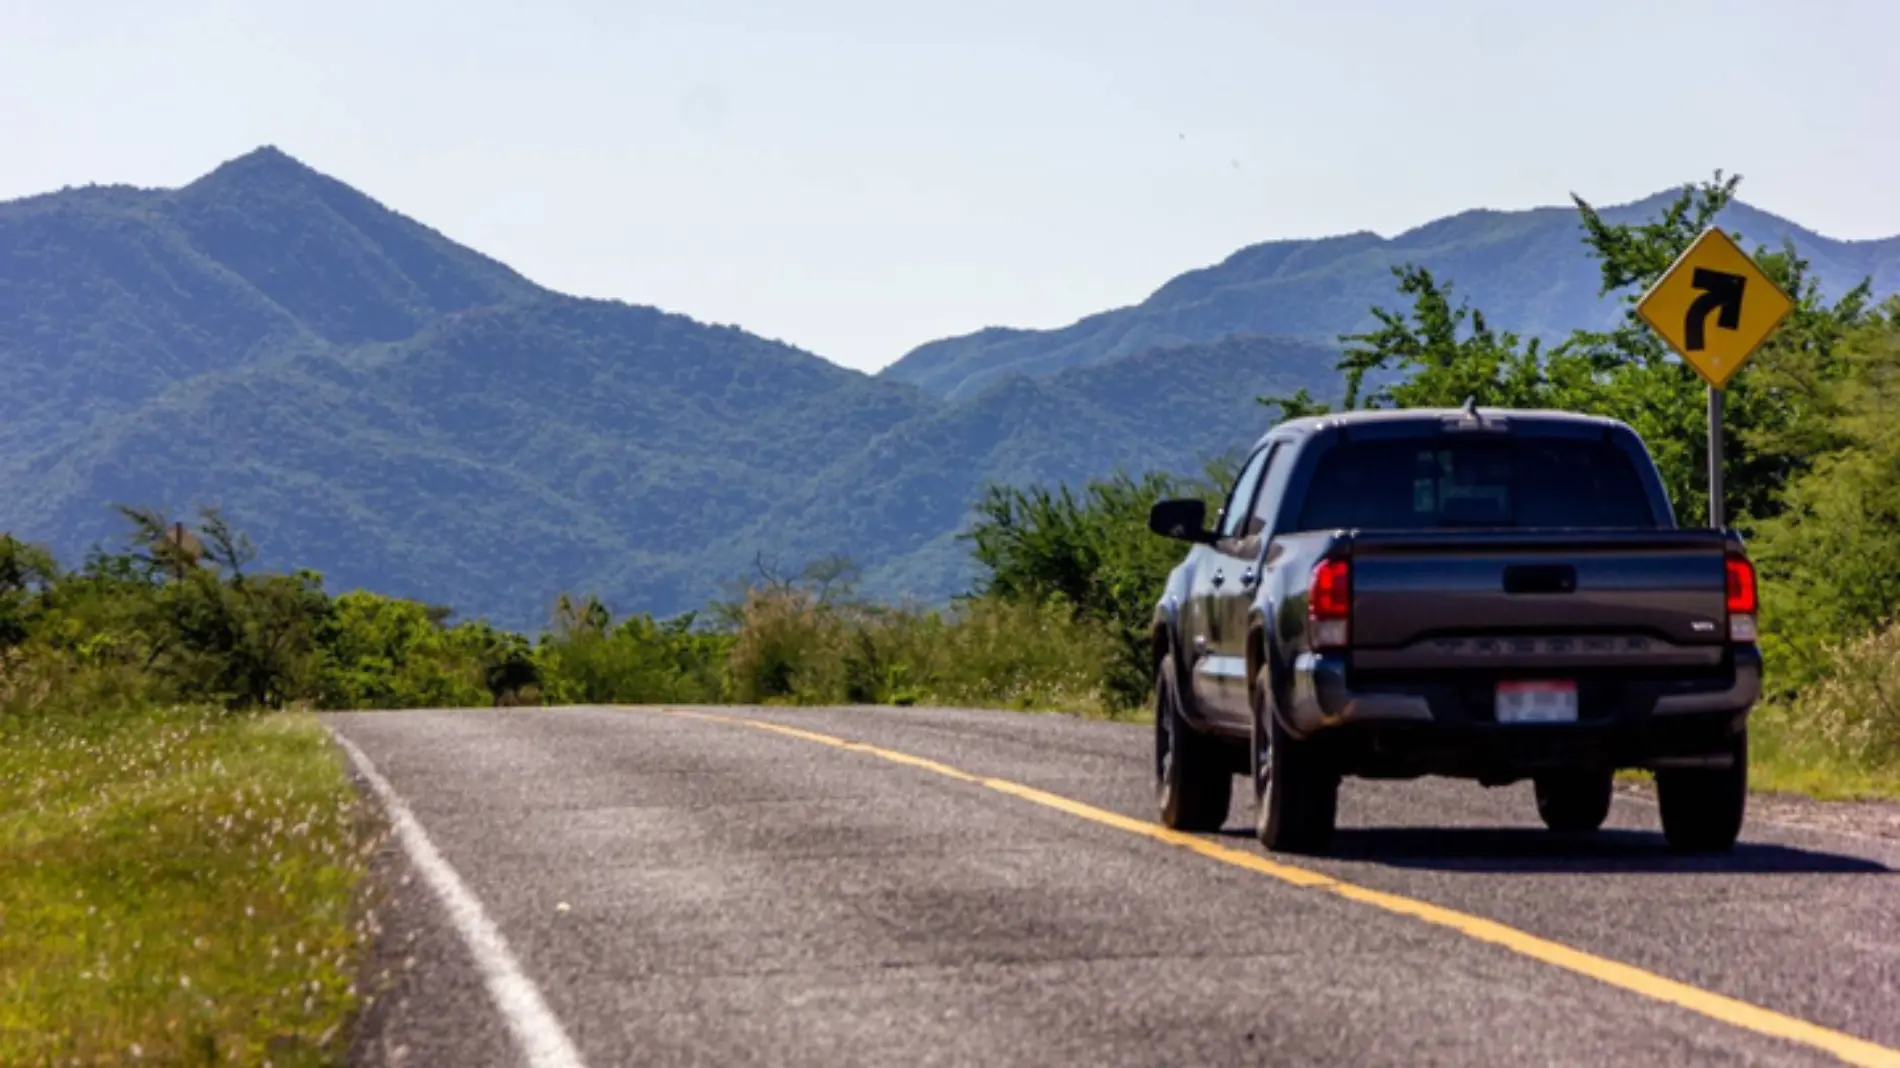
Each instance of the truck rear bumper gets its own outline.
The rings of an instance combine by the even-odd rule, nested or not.
[[[1376,722],[1402,722],[1431,723],[1434,719],[1427,695],[1402,692],[1355,692],[1347,686],[1347,665],[1345,656],[1307,653],[1298,654],[1294,664],[1290,703],[1287,709],[1288,725],[1296,736],[1305,736],[1322,729],[1345,723]]]
[[[1442,774],[1508,781],[1544,767],[1610,764],[1619,767],[1653,767],[1695,763],[1725,750],[1728,738],[1741,726],[1760,693],[1761,659],[1754,647],[1736,647],[1729,668],[1719,677],[1635,677],[1613,673],[1580,683],[1582,698],[1579,722],[1559,724],[1498,724],[1485,696],[1496,683],[1493,676],[1438,676],[1427,680],[1353,679],[1344,655],[1301,654],[1294,663],[1284,716],[1287,728],[1298,738],[1331,738],[1347,770],[1362,774]]]

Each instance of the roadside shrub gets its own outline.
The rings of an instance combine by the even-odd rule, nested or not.
[[[960,604],[934,635],[933,668],[928,685],[933,700],[940,703],[1036,709],[1057,709],[1102,714],[1140,705],[1121,700],[1110,679],[1117,666],[1118,642],[1103,624],[1080,618],[1071,606],[1057,597],[1039,604],[978,597]]]
[[[788,702],[814,704],[846,701],[848,674],[844,660],[853,645],[851,632],[839,612],[821,601],[816,592],[794,587],[749,589],[736,609],[737,623],[726,665],[730,697],[738,703]]]
[[[1117,646],[1106,627],[1082,618],[1060,597],[1038,602],[990,597],[970,598],[947,611],[827,602],[806,590],[780,588],[751,591],[742,603],[728,663],[734,700],[744,703],[966,704],[1106,713],[1123,706],[1111,695],[1107,678]]]
[[[724,688],[721,669],[728,638],[696,630],[694,615],[659,622],[644,614],[632,616],[615,625],[608,609],[594,597],[577,602],[564,595],[557,603],[553,630],[544,635],[532,661],[541,699],[556,704],[714,703],[721,699]],[[506,660],[497,669],[507,671]]]
[[[1854,766],[1866,767],[1900,765],[1900,623],[1892,623],[1877,631],[1833,648],[1828,676],[1801,695],[1790,717],[1793,726],[1817,739]]]
[[[906,706],[941,699],[938,685],[948,656],[946,635],[950,627],[939,613],[908,606],[855,605],[840,614],[847,631],[843,664],[844,676],[843,700],[852,703],[883,704]]]
[[[206,510],[196,530],[167,522],[152,512],[124,509],[134,528],[127,553],[94,552],[79,571],[42,581],[29,610],[31,639],[71,655],[81,665],[134,665],[151,679],[157,697],[169,701],[218,704],[227,708],[274,707],[309,697],[318,670],[318,631],[329,604],[315,573],[249,574],[244,570],[255,550],[213,510]]]
[[[318,633],[328,605],[315,574],[236,576],[226,579],[208,570],[189,573],[180,580],[161,582],[147,603],[144,629],[155,646],[152,669],[181,701],[218,703],[227,707],[280,707],[311,692],[319,670]]]
[[[1214,512],[1231,477],[1224,461],[1211,465],[1203,479],[1181,479],[1153,472],[1138,479],[1125,475],[1090,482],[1079,495],[1069,489],[991,487],[978,507],[978,519],[964,536],[973,543],[976,560],[989,572],[979,586],[979,595],[1028,604],[1065,604],[1081,619],[1099,628],[1112,642],[1104,660],[1108,697],[1115,703],[1134,707],[1144,701],[1151,685],[1150,626],[1154,607],[1169,573],[1182,556],[1182,544],[1155,535],[1147,529],[1147,514],[1154,501],[1167,497],[1200,495]]]
[[[1891,414],[1900,402],[1900,300],[1884,306],[1879,317],[1855,331],[1843,347],[1847,372],[1826,391],[1837,448],[1821,455],[1786,489],[1783,514],[1761,524],[1750,543],[1763,572],[1763,645],[1770,658],[1769,680],[1783,696],[1827,676],[1843,643],[1870,633],[1879,621],[1900,618],[1900,423]]]
[[[58,579],[59,569],[51,554],[40,547],[20,541],[9,534],[0,534],[0,650],[23,643],[34,629],[44,611],[46,593]]]
[[[111,717],[150,706],[158,691],[149,675],[130,663],[88,662],[70,652],[35,642],[0,650],[0,717],[23,720],[46,716],[74,716]]]
[[[483,650],[441,626],[444,613],[417,602],[353,590],[333,598],[321,628],[322,666],[316,698],[325,708],[378,708],[461,707],[490,704],[493,700],[484,675]]]
[[[445,643],[478,666],[481,683],[490,701],[497,706],[533,705],[540,703],[540,669],[533,646],[525,636],[497,629],[484,621],[469,621],[451,628],[444,635]]]

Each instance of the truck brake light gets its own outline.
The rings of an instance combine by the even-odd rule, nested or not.
[[[1732,552],[1725,557],[1726,605],[1729,620],[1729,639],[1734,642],[1751,642],[1756,640],[1758,632],[1757,617],[1759,606],[1757,576],[1752,564],[1746,557]]]
[[[1350,564],[1347,559],[1331,558],[1320,562],[1313,571],[1308,593],[1308,621],[1309,641],[1313,648],[1341,648],[1349,644],[1351,595]]]

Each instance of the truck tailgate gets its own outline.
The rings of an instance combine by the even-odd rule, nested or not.
[[[1524,666],[1540,661],[1646,664],[1709,664],[1719,660],[1727,637],[1725,559],[1730,540],[1723,532],[1708,530],[1575,531],[1445,530],[1386,534],[1356,533],[1351,537],[1352,641],[1355,663],[1362,667],[1451,666],[1448,661],[1498,665],[1503,661]]]

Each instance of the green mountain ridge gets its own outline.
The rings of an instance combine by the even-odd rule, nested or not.
[[[177,382],[299,350],[406,336],[442,315],[540,292],[520,276],[269,147],[234,160],[176,191],[97,186],[0,204],[0,403],[0,444],[12,451],[53,429],[66,431],[125,410]]]
[[[400,342],[316,352],[183,381],[124,415],[0,467],[0,483],[12,490],[0,516],[17,534],[68,548],[112,537],[119,526],[107,502],[152,503],[177,511],[215,502],[257,542],[267,561],[313,565],[342,587],[365,586],[454,605],[467,613],[533,623],[556,591],[585,585],[623,560],[647,574],[638,601],[671,611],[701,603],[714,584],[685,581],[704,532],[741,529],[788,485],[804,481],[810,461],[859,447],[865,432],[912,415],[924,401],[910,389],[874,381],[730,328],[712,328],[648,309],[550,295],[462,313]]]
[[[915,388],[839,367],[794,347],[651,308],[557,295],[268,147],[175,191],[93,186],[0,206],[0,371],[14,405],[0,462],[0,528],[54,546],[67,560],[124,532],[112,503],[152,505],[180,515],[215,504],[257,543],[263,567],[312,566],[335,588],[367,587],[442,604],[510,626],[537,626],[558,591],[597,591],[618,609],[669,613],[698,607],[762,556],[790,568],[837,552],[860,560],[880,593],[942,599],[967,583],[969,566],[955,536],[986,479],[1076,478],[1164,460],[1192,469],[1214,426],[1251,415],[1251,394],[1222,394],[1186,424],[1145,426],[1129,414],[1148,384],[1117,386],[1113,367],[1039,383],[1008,381],[968,404],[948,405]],[[1301,347],[1269,371],[1242,367],[1231,347],[1169,357],[1187,382],[1212,374],[1261,391],[1326,368],[1331,354]],[[1136,360],[1123,373],[1155,378],[1156,369]]]
[[[1009,372],[1039,375],[1113,359],[1157,345],[1204,342],[1232,334],[1282,335],[1327,343],[1374,325],[1369,308],[1392,303],[1392,267],[1418,262],[1454,284],[1454,294],[1483,309],[1492,325],[1555,343],[1575,328],[1608,328],[1621,308],[1599,295],[1599,274],[1585,250],[1575,208],[1548,207],[1516,212],[1476,209],[1428,223],[1388,239],[1365,231],[1318,239],[1265,242],[1241,249],[1220,263],[1175,276],[1139,304],[1090,315],[1066,327],[1043,331],[994,327],[921,345],[882,371],[880,377],[910,383],[950,400],[964,399]],[[1840,293],[1870,276],[1878,293],[1900,292],[1900,237],[1868,241],[1835,241],[1736,200],[1720,216],[1720,224],[1756,242],[1778,246],[1785,238],[1809,261],[1825,292]],[[1645,221],[1674,194],[1667,192],[1602,210],[1611,223]]]
[[[975,575],[967,546],[956,539],[968,506],[989,482],[1017,485],[1063,482],[1073,485],[1120,470],[1134,475],[1150,469],[1197,474],[1209,460],[1239,451],[1266,429],[1268,415],[1255,398],[1306,387],[1329,399],[1338,393],[1328,372],[1337,355],[1329,347],[1282,338],[1234,336],[1202,345],[1155,348],[1104,364],[1069,369],[1045,379],[1013,374],[994,383],[979,395],[893,429],[828,477],[819,489],[840,494],[841,512],[858,532],[911,527],[906,554],[867,572],[867,587],[886,596],[918,589],[966,589]],[[960,455],[969,462],[932,471],[903,463],[905,455]]]

